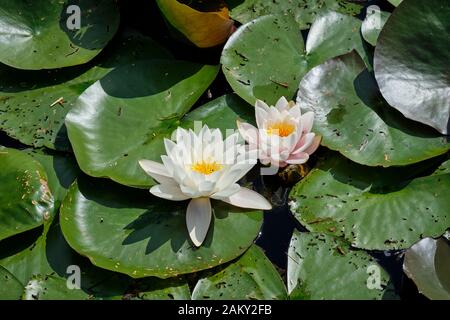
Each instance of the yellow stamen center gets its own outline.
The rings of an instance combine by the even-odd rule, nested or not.
[[[191,166],[191,170],[206,175],[208,175],[220,170],[223,168],[223,165],[219,164],[214,161],[215,162],[205,162],[201,161],[196,163]]]
[[[268,135],[272,135],[273,134],[277,135],[281,137],[286,137],[293,133],[295,129],[295,126],[288,122],[284,121],[282,122],[277,122],[270,125],[268,127],[266,130]]]

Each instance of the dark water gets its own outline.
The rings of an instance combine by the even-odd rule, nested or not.
[[[260,235],[257,240],[257,244],[264,249],[267,256],[277,267],[281,274],[285,276],[287,261],[287,252],[292,233],[295,228],[303,232],[307,230],[293,217],[287,205],[290,186],[281,186],[277,177],[265,177],[255,180],[254,187],[263,194],[269,192],[273,201],[278,204],[274,209],[264,214],[264,222]],[[218,64],[220,59],[221,47],[209,49],[199,49],[173,40],[168,36],[169,32],[163,19],[154,1],[119,1],[122,12],[121,28],[130,26],[151,37],[161,43],[171,51],[177,59],[186,60],[210,64]],[[387,271],[391,276],[397,292],[404,299],[425,299],[417,290],[414,284],[402,273],[402,251],[388,252],[370,252]],[[207,92],[199,100],[194,108],[232,91],[221,72]],[[0,131],[0,145],[17,148],[24,148],[25,146],[15,140],[10,138],[4,133]],[[393,7],[385,1],[362,1],[368,5],[375,4],[380,6],[382,10],[392,11]]]

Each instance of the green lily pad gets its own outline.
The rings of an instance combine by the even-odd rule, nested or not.
[[[448,33],[450,29],[450,2],[438,0],[423,1],[419,0],[409,0],[403,2],[396,8],[380,33],[374,56],[374,65],[375,75],[382,94],[388,103],[407,117],[431,126],[443,134],[450,134],[450,78],[448,74],[448,61],[450,61],[450,51],[448,45]]]
[[[93,264],[105,269],[127,274],[135,278],[150,276],[166,278],[211,268],[229,261],[240,255],[252,244],[260,229],[262,221],[262,212],[241,209],[221,202],[213,201],[213,217],[208,235],[200,248],[195,248],[190,242],[185,220],[187,202],[173,202],[154,197],[148,191],[125,187],[107,180],[98,180],[85,177],[78,179],[77,183],[72,186],[61,208],[61,225],[64,235],[71,247],[81,254],[89,258]]]
[[[71,184],[74,182],[80,171],[73,155],[65,154],[61,154],[49,151],[33,149],[29,149],[24,151],[41,164],[45,170],[48,178],[48,185],[50,190],[53,195],[55,202],[55,208],[59,206],[64,199]]]
[[[39,275],[34,277],[26,284],[24,292],[22,298],[24,300],[86,300],[90,298],[88,294],[81,290],[75,289],[77,288],[71,289],[67,286],[66,280],[61,278],[50,275],[43,276]]]
[[[160,156],[165,153],[163,138],[169,138],[177,126],[192,127],[195,121],[201,121],[211,127],[226,129],[236,128],[236,119],[241,115],[248,118],[252,116],[246,103],[235,96],[223,96],[195,110],[191,115],[182,118],[199,95],[214,77],[217,69],[212,67],[206,67],[180,62],[154,60],[144,63],[147,67],[136,64],[136,67],[125,67],[137,77],[142,73],[138,70],[146,70],[151,73],[154,65],[157,71],[163,73],[170,69],[175,77],[187,77],[175,70],[183,65],[186,71],[195,73],[192,77],[182,81],[160,93],[131,99],[117,98],[109,95],[102,88],[103,79],[84,93],[76,106],[68,115],[66,121],[70,138],[81,169],[89,175],[97,177],[107,177],[122,184],[137,187],[148,187],[154,184],[153,180],[143,172],[137,162],[142,158],[161,162]],[[148,82],[129,81],[134,95],[140,89],[147,90]],[[117,80],[117,91],[122,87],[122,73],[120,72],[112,78]],[[152,76],[155,82],[155,90],[165,84],[156,76]],[[186,92],[195,92],[188,100],[184,96]],[[109,74],[104,85],[109,86]],[[101,94],[106,99],[97,100]],[[141,83],[142,87],[135,84]]]
[[[181,278],[173,278],[166,280],[154,278],[148,278],[136,280],[121,274],[112,272],[95,267],[85,258],[78,255],[74,250],[70,248],[63,236],[58,222],[54,220],[51,226],[47,226],[33,241],[34,234],[23,234],[0,242],[0,275],[4,269],[10,275],[7,280],[15,279],[21,286],[20,294],[18,290],[12,291],[12,287],[18,287],[16,283],[4,282],[11,291],[3,292],[2,278],[0,278],[0,299],[5,299],[10,294],[15,294],[10,298],[19,299],[23,293],[23,298],[32,299],[128,299],[190,299],[190,291],[185,279]],[[78,266],[80,270],[81,289],[68,289],[66,280],[75,273],[69,266]],[[24,286],[27,287],[24,293]]]
[[[118,27],[120,18],[116,3],[112,0],[80,0],[76,1],[42,0],[29,1],[3,0],[0,9],[0,61],[15,68],[32,70],[45,69],[51,69],[76,65],[86,63],[98,54],[114,35]],[[71,5],[77,5],[80,10],[80,29],[69,30],[69,26],[72,21],[72,14],[67,12]]]
[[[186,280],[181,277],[179,278],[159,279],[154,277],[137,280],[139,281],[135,288],[133,293],[124,295],[123,299],[128,300],[191,300],[191,295],[190,290]]]
[[[43,232],[33,239],[33,234],[24,234],[5,240],[0,243],[0,265],[9,271],[21,283],[25,286],[34,279],[40,280],[37,282],[42,282],[45,278],[50,277],[60,279],[56,281],[51,280],[52,284],[56,286],[60,283],[66,283],[66,278],[74,274],[72,270],[68,269],[69,266],[78,266],[80,269],[81,290],[76,290],[85,292],[81,295],[91,295],[97,298],[115,298],[120,297],[127,287],[128,282],[119,275],[103,270],[96,268],[90,264],[88,260],[80,256],[69,247],[62,234],[57,220],[50,225],[45,225]],[[48,294],[55,294],[56,288],[55,286]],[[81,293],[76,293],[71,291],[76,297]]]
[[[90,294],[84,290],[75,288],[71,289],[67,286],[67,280],[56,276],[48,275],[45,276],[37,275],[30,280],[25,287],[25,290],[21,289],[23,300],[88,300],[101,299],[101,296]],[[127,293],[109,298],[115,299],[132,300],[190,300],[190,292],[187,283],[178,279],[170,279],[164,280],[153,278],[148,280],[144,280],[142,284],[139,284],[137,288],[134,288],[132,293]],[[0,298],[4,298],[0,291]]]
[[[359,165],[335,154],[329,154],[326,159],[315,168],[300,182],[294,187],[290,194],[290,207],[296,218],[310,231],[321,232],[343,237],[355,247],[367,249],[403,249],[409,247],[423,237],[436,237],[442,235],[450,225],[450,199],[447,194],[450,187],[450,160],[443,163],[432,175],[426,176],[437,160],[401,168],[373,168]]]
[[[28,155],[23,152],[14,149],[2,148],[0,150],[0,225],[0,240],[7,238],[14,235],[37,227],[43,224],[54,215],[54,199],[49,189],[47,176],[42,166],[36,161]]]
[[[316,19],[311,27],[305,47],[298,25],[292,17],[279,15],[263,16],[240,27],[229,39],[224,48],[221,59],[224,74],[234,91],[242,98],[254,106],[256,99],[264,100],[273,105],[282,95],[289,99],[293,98],[302,77],[313,67],[320,64],[328,59],[351,51],[355,49],[365,58],[364,42],[360,34],[361,21],[353,17],[333,12],[329,12]]]
[[[22,284],[6,269],[0,266],[0,300],[19,300],[24,289]]]
[[[306,111],[313,111],[315,115],[313,130],[323,137],[321,144],[333,150],[337,150],[351,160],[361,164],[372,166],[382,166],[405,165],[414,163],[437,156],[446,152],[450,149],[450,143],[431,128],[405,118],[397,111],[386,104],[380,95],[374,78],[365,67],[364,63],[357,53],[353,52],[336,58],[331,59],[310,71],[302,80],[299,87],[298,98],[301,108]]]
[[[71,149],[64,123],[65,116],[74,106],[76,100],[81,93],[96,81],[102,78],[114,68],[123,64],[130,63],[143,58],[149,59],[154,58],[168,58],[172,55],[152,40],[132,31],[125,31],[96,59],[87,65],[64,69],[40,71],[21,71],[0,64],[0,129],[4,131],[10,136],[27,145],[66,151]]]
[[[301,233],[294,230],[288,253],[288,288],[291,299],[305,299],[320,300],[324,299],[369,300],[392,299],[396,297],[387,272],[366,252],[352,249],[346,242],[334,237],[318,233]]]
[[[311,0],[275,1],[258,0],[228,0],[227,3],[230,8],[230,16],[235,20],[243,24],[247,23],[261,16],[272,14],[282,14],[286,16],[292,16],[299,25],[301,29],[308,29],[317,17],[329,11],[335,11],[345,14],[356,15],[361,11],[362,7],[361,5],[344,0],[321,0],[323,1]]]
[[[192,296],[192,300],[203,300],[207,299],[216,300],[256,300],[273,300],[286,299],[287,295],[286,288],[280,276],[275,268],[259,247],[253,245],[240,258],[226,266],[222,267],[212,273],[211,272],[202,277],[197,283],[193,291]]]
[[[376,6],[368,6],[366,13],[366,17],[362,23],[361,30],[362,35],[365,40],[373,46],[376,46],[377,41],[379,34],[390,15],[390,13],[382,11]]]
[[[429,298],[435,300],[450,300],[450,274],[449,270],[450,260],[450,246],[448,241],[442,238],[438,239],[426,238],[421,240],[406,251],[403,266],[405,272],[416,284],[420,292]]]

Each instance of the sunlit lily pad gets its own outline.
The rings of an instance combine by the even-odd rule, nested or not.
[[[150,276],[166,278],[207,269],[229,261],[242,254],[252,243],[259,231],[262,221],[262,212],[242,209],[217,201],[212,203],[214,216],[207,237],[200,248],[194,247],[189,240],[185,215],[188,201],[177,202],[164,200],[153,196],[146,190],[125,187],[112,182],[85,178],[79,178],[77,183],[72,186],[66,199],[61,208],[61,224],[64,235],[71,247],[81,254],[88,257],[93,264],[106,269],[127,274],[136,278]]]
[[[308,29],[317,17],[329,11],[334,11],[346,14],[357,15],[363,7],[359,4],[344,0],[326,0],[324,1],[310,0],[270,1],[264,0],[226,0],[231,10],[230,14],[232,18],[243,24],[262,16],[272,14],[282,14],[288,16],[293,16],[295,20],[299,25],[301,29]]]
[[[197,283],[192,294],[192,299],[197,300],[204,300],[208,299],[215,300],[257,300],[286,299],[287,295],[285,286],[278,272],[259,247],[253,244],[243,256],[229,264],[203,276]]]
[[[66,280],[61,278],[50,275],[43,276],[39,275],[34,277],[26,284],[22,299],[25,300],[84,300],[89,299],[89,295],[85,292],[81,290],[75,288],[71,289],[67,286]]]
[[[447,194],[450,187],[449,161],[444,162],[431,176],[421,176],[433,169],[436,160],[402,168],[372,168],[356,164],[336,154],[329,154],[326,159],[311,171],[309,175],[296,185],[290,193],[290,207],[296,218],[310,231],[321,232],[343,237],[355,247],[367,249],[400,249],[409,247],[423,237],[436,237],[442,235],[450,225],[450,199]]]
[[[64,124],[65,115],[74,107],[75,101],[81,93],[96,81],[102,78],[115,67],[144,58],[148,59],[155,58],[171,58],[170,53],[152,40],[132,31],[126,31],[121,34],[98,58],[86,65],[70,68],[42,71],[23,71],[0,65],[0,129],[4,131],[10,136],[28,145],[36,147],[45,147],[58,150],[70,150],[70,144]]]
[[[282,95],[291,100],[297,90],[298,84],[308,70],[330,58],[349,52],[355,49],[365,58],[364,42],[360,34],[361,21],[353,17],[334,12],[330,12],[316,19],[309,32],[308,38],[305,45],[298,25],[292,17],[279,15],[263,16],[240,27],[230,38],[224,48],[221,59],[223,66],[223,71],[230,85],[239,96],[253,105],[258,98],[274,105]]]
[[[347,300],[392,299],[396,297],[387,272],[367,252],[351,249],[346,242],[338,238],[319,233],[301,233],[294,230],[288,253],[288,287],[291,299],[305,299],[320,300],[324,299]]]
[[[403,266],[405,272],[415,283],[421,293],[431,299],[438,300],[450,300],[450,272],[449,268],[450,262],[450,243],[442,238],[438,239],[426,238],[419,241],[406,251]]]
[[[80,0],[75,2],[55,0],[41,0],[29,1],[3,0],[0,6],[0,61],[15,68],[32,70],[45,69],[51,69],[76,65],[86,63],[97,55],[115,34],[119,24],[119,13],[116,2],[112,0]],[[72,27],[73,13],[79,14],[80,26]],[[79,12],[68,10],[71,5],[78,5]]]
[[[383,166],[404,165],[414,163],[437,156],[446,152],[450,149],[450,144],[447,140],[432,129],[419,123],[407,119],[396,110],[387,105],[380,94],[375,80],[372,75],[366,68],[363,61],[357,53],[353,52],[336,58],[331,59],[310,71],[302,80],[299,87],[298,98],[300,105],[304,111],[313,111],[315,115],[313,131],[323,136],[322,145],[338,151],[355,162],[371,166]]]
[[[23,152],[14,149],[4,148],[0,148],[0,240],[7,238],[11,236],[34,228],[43,224],[51,218],[54,214],[54,199],[48,186],[48,179],[43,167],[31,157]]]
[[[374,65],[375,75],[382,94],[388,103],[407,117],[433,127],[443,134],[450,134],[450,81],[448,64],[450,60],[450,51],[448,45],[448,36],[450,28],[450,1],[432,0],[427,1],[417,0],[409,0],[401,3],[394,11],[385,25],[379,36],[374,56]]]
[[[376,6],[369,6],[366,12],[366,16],[363,22],[361,27],[361,31],[363,38],[373,46],[376,45],[379,34],[390,15],[390,13],[382,11]]]
[[[73,155],[67,154],[61,154],[43,150],[29,149],[24,151],[41,164],[45,170],[48,178],[48,185],[50,190],[53,195],[55,202],[55,208],[59,207],[60,203],[64,200],[68,189],[75,180],[80,171]]]

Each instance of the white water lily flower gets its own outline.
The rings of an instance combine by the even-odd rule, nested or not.
[[[250,124],[238,122],[238,127],[242,136],[250,145],[250,149],[258,149],[258,156],[262,164],[270,164],[277,167],[283,167],[289,164],[302,164],[306,162],[311,154],[317,149],[320,144],[321,137],[317,136],[311,131],[314,119],[314,112],[308,112],[302,115],[299,105],[292,101],[288,102],[285,97],[281,97],[278,101],[275,106],[269,106],[264,102],[260,100],[256,100],[255,109],[257,128]]]
[[[211,207],[210,198],[220,200],[239,207],[266,210],[272,209],[270,203],[259,194],[236,183],[256,164],[257,156],[256,151],[248,151],[245,145],[238,143],[239,134],[235,133],[224,140],[219,129],[211,130],[205,125],[198,134],[181,128],[176,129],[175,142],[168,139],[164,140],[167,155],[161,156],[163,164],[148,160],[140,160],[139,163],[146,173],[161,184],[153,186],[149,191],[154,195],[166,199],[176,201],[191,199],[187,208],[186,221],[189,235],[195,246],[200,246],[206,237],[211,220]]]

